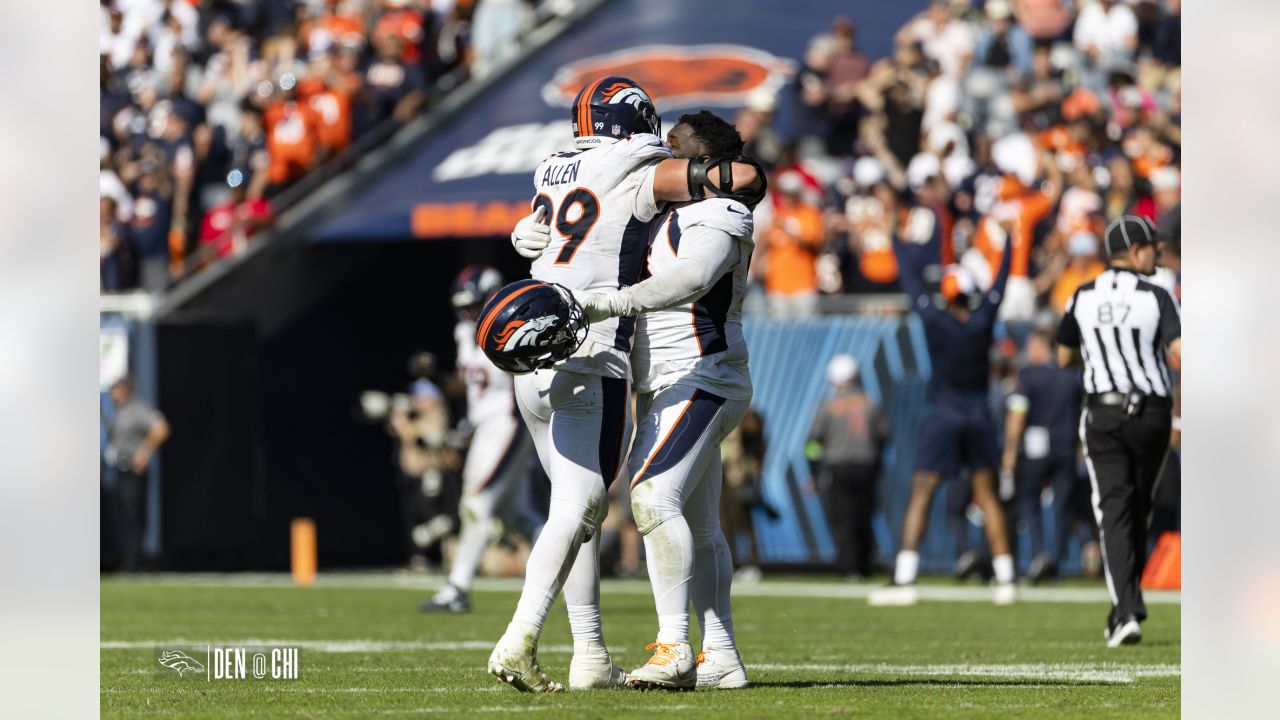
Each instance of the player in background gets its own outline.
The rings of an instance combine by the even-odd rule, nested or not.
[[[548,520],[527,561],[524,588],[511,622],[489,658],[488,671],[523,692],[556,692],[564,686],[547,678],[537,662],[536,650],[550,606],[563,587],[574,645],[569,681],[571,689],[622,686],[626,676],[613,665],[603,639],[599,613],[598,531],[608,506],[607,489],[624,464],[628,431],[630,352],[635,322],[633,317],[595,323],[574,355],[552,367],[516,378],[517,402],[552,486]],[[534,280],[559,284],[576,293],[617,289],[639,281],[652,220],[659,214],[659,203],[690,200],[691,177],[702,178],[708,171],[705,165],[673,159],[660,138],[661,122],[647,93],[634,82],[622,77],[603,77],[583,87],[570,110],[575,150],[551,156],[534,171],[533,213],[518,223],[512,241],[520,255],[533,260],[530,274]],[[736,163],[731,166],[733,187],[758,183],[756,167]],[[480,333],[500,334],[505,329],[480,327]]]
[[[637,396],[637,431],[630,460],[633,515],[644,540],[659,622],[657,640],[646,648],[655,652],[646,664],[630,673],[631,685],[671,689],[746,687],[748,680],[734,637],[730,601],[733,572],[731,553],[720,526],[721,461],[720,445],[749,409],[752,392],[747,349],[741,327],[741,309],[747,287],[747,273],[754,244],[751,207],[763,196],[762,190],[754,202],[715,196],[666,209],[651,242],[646,271],[652,277],[626,288],[581,296],[589,322],[598,323],[614,317],[639,316],[631,360]],[[744,143],[733,125],[707,111],[682,116],[667,138],[677,158],[732,158],[741,154]],[[689,606],[691,599],[702,627],[702,652],[695,658],[689,639]]]
[[[532,444],[516,412],[512,377],[494,366],[477,345],[475,328],[480,308],[503,284],[501,275],[492,267],[471,264],[463,269],[454,282],[451,302],[458,315],[455,336],[458,369],[467,389],[467,421],[472,430],[470,447],[463,468],[463,486],[459,509],[461,528],[448,582],[433,598],[420,606],[423,611],[464,613],[470,611],[469,590],[484,551],[490,543],[493,517],[501,519],[506,527],[517,531],[532,543],[541,529],[541,520],[530,510],[525,482]]]

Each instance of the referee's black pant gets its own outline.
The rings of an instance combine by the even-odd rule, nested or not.
[[[1140,580],[1145,564],[1152,490],[1169,445],[1171,425],[1171,405],[1167,398],[1149,397],[1139,412],[1132,416],[1126,414],[1123,407],[1088,403],[1082,417],[1081,434],[1092,487],[1092,505],[1099,528],[1106,579],[1113,605],[1111,621],[1118,621],[1132,615],[1143,621],[1147,615],[1140,587]]]

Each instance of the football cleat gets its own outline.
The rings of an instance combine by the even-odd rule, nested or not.
[[[747,687],[748,681],[744,666],[737,652],[728,650],[708,650],[698,653],[696,660],[697,676],[696,687],[700,689],[737,689]]]
[[[913,606],[919,602],[918,590],[914,584],[890,584],[890,585],[874,589],[868,596],[868,605],[880,607]]]
[[[1131,615],[1122,621],[1113,625],[1110,622],[1105,634],[1108,648],[1114,648],[1124,645],[1131,645],[1141,643],[1142,635],[1140,624],[1135,616]]]
[[[569,689],[574,691],[596,689],[609,689],[626,687],[628,676],[622,669],[614,665],[606,648],[601,644],[594,642],[575,641],[573,657],[571,661],[569,673]]]
[[[629,674],[629,682],[634,687],[644,689],[692,690],[696,687],[698,676],[693,652],[690,643],[664,643],[654,642],[646,646],[646,650],[652,650],[653,654],[647,663]]]
[[[572,355],[586,338],[588,325],[581,306],[569,291],[561,286],[530,279],[510,283],[497,291],[484,306],[477,321],[476,342],[496,367],[511,374],[525,374],[541,368],[548,368]]]
[[[571,118],[575,149],[582,150],[593,148],[636,134],[646,133],[661,136],[661,122],[651,97],[641,86],[629,79],[618,76],[607,76],[589,83],[578,93],[571,108]]]
[[[419,606],[421,611],[428,612],[468,613],[471,609],[468,594],[452,585],[444,585],[432,599],[423,603]]]
[[[491,654],[487,668],[489,673],[522,692],[539,693],[564,692],[564,686],[560,683],[549,679],[540,666],[536,657],[536,638],[532,635],[513,635],[509,630],[499,642]]]

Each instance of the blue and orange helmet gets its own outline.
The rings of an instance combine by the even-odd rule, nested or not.
[[[632,80],[618,76],[606,76],[590,83],[581,90],[575,99],[571,109],[571,119],[574,137],[574,144],[577,149],[587,149],[638,133],[650,133],[661,137],[661,121],[651,98],[643,88]]]
[[[451,294],[451,304],[458,310],[482,304],[490,298],[503,284],[502,275],[495,269],[489,266],[480,264],[473,264],[465,267],[455,279]]]
[[[570,291],[560,285],[525,279],[507,285],[497,291],[480,312],[476,333],[476,343],[496,367],[510,374],[525,374],[541,368],[548,368],[573,354],[586,338],[588,324],[584,312]]]

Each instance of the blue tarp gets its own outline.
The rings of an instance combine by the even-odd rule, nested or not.
[[[527,213],[532,171],[548,154],[570,146],[569,107],[576,92],[589,79],[613,73],[632,77],[651,91],[668,128],[680,113],[706,108],[731,117],[755,93],[776,90],[789,80],[812,37],[830,28],[833,18],[841,14],[855,21],[859,48],[874,59],[891,52],[893,34],[924,5],[923,0],[849,0],[837,4],[821,0],[614,0],[503,78],[494,89],[432,133],[395,168],[355,196],[312,235],[317,242],[397,241],[433,237],[504,235],[513,219]]]

